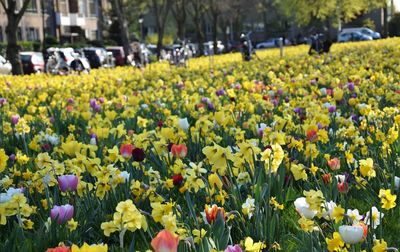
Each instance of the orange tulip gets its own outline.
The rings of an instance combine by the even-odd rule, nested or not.
[[[312,130],[308,130],[306,133],[307,140],[309,140],[311,142],[316,142],[318,139],[318,135],[316,134],[318,134],[317,130],[311,129]]]
[[[151,244],[155,252],[177,252],[179,241],[179,237],[169,231],[165,229],[161,231],[157,234],[157,235],[151,242]]]
[[[205,213],[207,221],[210,224],[214,222],[217,218],[218,214],[219,209],[220,210],[223,217],[225,218],[225,213],[224,208],[219,207],[215,204],[210,207],[208,206],[205,207]]]
[[[328,161],[328,165],[332,171],[340,169],[340,159],[339,159],[336,157]]]

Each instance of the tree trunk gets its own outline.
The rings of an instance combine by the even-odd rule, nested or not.
[[[120,25],[120,33],[122,44],[124,51],[125,55],[128,55],[130,52],[130,45],[128,35],[128,30],[127,26],[126,21],[123,10],[123,3],[119,0],[112,0],[112,2],[113,6],[116,11],[119,25]]]
[[[181,21],[177,21],[177,35],[179,39],[179,40],[183,41],[185,38],[185,26],[184,21],[180,20]]]
[[[163,25],[159,24],[157,26],[157,33],[158,37],[157,44],[157,58],[160,59],[161,52],[163,44],[163,43],[164,29]]]
[[[385,39],[388,35],[388,6],[384,6],[386,7],[383,7],[383,23],[384,21],[383,26],[383,36]]]
[[[13,13],[12,16],[8,16],[8,23],[6,27],[7,44],[6,55],[12,66],[12,72],[14,75],[18,75],[22,74],[22,68],[19,55],[19,48],[17,42],[18,41],[17,36],[17,32],[18,26],[16,20],[15,21],[16,18]]]
[[[199,51],[198,54],[200,55],[204,55],[204,41],[205,39],[202,23],[199,19],[199,21],[200,22],[196,23],[196,36],[199,47]]]
[[[217,14],[213,14],[212,27],[212,32],[213,44],[213,48],[214,54],[217,54],[218,52],[218,43],[217,39],[218,33],[218,16]]]

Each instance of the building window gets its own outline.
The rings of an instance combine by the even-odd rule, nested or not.
[[[97,16],[96,5],[95,0],[89,0],[89,15],[92,16]]]
[[[26,36],[28,41],[38,41],[39,39],[39,30],[36,28],[32,27],[28,27],[27,29],[26,27]]]
[[[67,3],[66,0],[60,0],[59,5],[59,10],[61,14],[61,15],[66,16],[68,15]]]
[[[18,27],[17,32],[17,38],[19,41],[23,40],[22,37],[22,31],[21,27]]]
[[[90,38],[88,39],[92,40],[96,40],[97,38],[97,30],[91,30],[90,33]]]
[[[37,12],[37,0],[31,0],[29,4],[28,5],[27,9],[25,10],[28,12]]]
[[[79,15],[80,17],[84,17],[88,15],[86,14],[87,12],[86,1],[84,0],[79,0]]]
[[[69,13],[78,13],[79,6],[78,5],[78,0],[69,0]]]

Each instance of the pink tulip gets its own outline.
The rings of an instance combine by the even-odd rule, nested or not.
[[[54,206],[51,210],[50,216],[52,220],[57,220],[57,223],[60,224],[64,223],[70,220],[73,216],[74,212],[74,208],[72,205],[68,204],[64,205],[58,206]]]
[[[20,117],[19,115],[12,115],[11,118],[11,123],[14,125],[18,124]]]
[[[233,245],[235,246],[229,245],[225,250],[224,252],[243,252],[243,251],[239,245]]]
[[[71,191],[76,191],[78,183],[78,177],[75,175],[63,175],[58,177],[58,181],[60,189],[62,192]]]
[[[169,231],[164,229],[165,230],[160,231],[157,235],[151,242],[151,244],[155,252],[177,252],[177,250],[179,242],[179,237]]]

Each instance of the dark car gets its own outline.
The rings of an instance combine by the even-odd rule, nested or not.
[[[111,52],[107,52],[106,49],[99,47],[92,47],[88,48],[84,48],[83,50],[85,57],[89,60],[90,68],[109,67],[114,67],[115,65],[115,60]]]
[[[126,57],[124,52],[123,47],[113,46],[115,47],[106,47],[106,49],[107,51],[112,53],[114,58],[115,58],[115,65],[118,66],[122,66],[126,65]]]
[[[84,48],[83,51],[85,56],[88,60],[91,68],[98,68],[102,66],[102,56],[100,51],[95,49],[96,48]]]
[[[20,52],[20,57],[23,69],[24,74],[31,74],[40,72],[44,72],[45,67],[45,63],[44,58],[42,53],[38,52]]]

